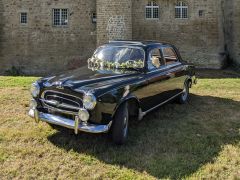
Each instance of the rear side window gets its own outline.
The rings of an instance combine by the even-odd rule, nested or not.
[[[178,59],[176,54],[173,48],[169,47],[163,47],[162,50],[163,56],[165,60],[167,65],[172,64],[179,61],[178,60]]]
[[[150,70],[158,68],[163,65],[164,65],[162,57],[160,53],[160,49],[156,48],[156,49],[151,50],[149,55],[148,68]]]

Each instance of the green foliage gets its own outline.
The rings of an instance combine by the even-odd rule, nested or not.
[[[11,76],[20,76],[24,75],[24,74],[21,68],[19,67],[12,66],[11,69],[7,70],[6,69],[6,73],[5,71],[6,75]]]
[[[38,79],[39,78],[33,77],[18,77],[4,76],[0,76],[0,88],[7,87],[30,87],[31,83],[32,83]]]

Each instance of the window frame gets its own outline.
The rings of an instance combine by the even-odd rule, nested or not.
[[[187,3],[183,1],[178,1],[175,6],[175,19],[184,19],[182,20],[186,19],[189,19],[189,7]],[[177,15],[176,10],[180,10],[180,17],[177,17]],[[183,13],[183,9],[187,10],[186,11],[186,17],[182,15],[185,13]]]
[[[27,25],[28,23],[28,12],[24,11],[20,12],[20,24],[23,25]],[[23,16],[21,15],[26,14],[26,20],[25,18],[26,22],[21,21],[23,20]]]
[[[69,27],[69,17],[70,17],[69,13],[69,9],[67,8],[52,8],[52,26],[55,27],[60,27],[58,28],[65,27]],[[60,10],[60,16],[59,14],[60,18],[59,20],[60,24],[58,25],[53,23],[55,23],[54,11],[56,10]],[[62,23],[62,12],[63,10],[67,10],[67,14],[66,12],[67,18],[67,23],[65,24]]]
[[[145,5],[145,19],[148,20],[159,20],[160,16],[160,6],[155,2],[157,1],[148,1],[147,5]],[[150,9],[151,16],[149,19],[147,16],[147,9]],[[154,11],[156,8],[158,12],[157,15],[159,17],[154,17]],[[151,3],[151,5],[148,4]],[[157,5],[154,5],[155,4]]]

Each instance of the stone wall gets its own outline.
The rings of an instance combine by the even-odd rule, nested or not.
[[[175,5],[178,0],[156,0],[160,8],[160,18],[157,20],[149,20],[145,19],[145,6],[149,0],[67,0],[63,1],[57,0],[41,0],[36,1],[24,0],[0,0],[0,74],[4,74],[8,70],[14,67],[25,74],[34,75],[43,75],[62,71],[75,68],[86,63],[87,58],[92,54],[97,45],[100,45],[114,39],[156,40],[170,42],[178,47],[184,59],[195,64],[199,67],[220,68],[225,64],[226,53],[236,64],[240,64],[240,0],[184,0],[188,3],[189,9],[189,15],[188,19],[175,19]],[[53,27],[52,22],[52,8],[69,8],[69,23],[67,27]],[[20,25],[20,12],[28,12],[28,25]],[[93,23],[91,15],[97,10],[97,24]],[[199,11],[203,13],[199,17]]]
[[[1,25],[0,29],[1,39],[0,70],[1,74],[2,74],[13,67],[20,69],[25,74],[42,75],[61,71],[73,68],[81,64],[86,63],[87,58],[91,55],[96,46],[96,24],[92,23],[91,13],[96,11],[96,0],[67,0],[63,1],[57,0],[41,0],[37,1],[21,0],[0,0],[0,6],[4,6],[0,10],[4,10],[4,13],[0,12],[1,23],[2,25],[2,17],[6,19],[4,26]],[[52,27],[52,8],[69,8],[69,23],[68,27]],[[20,12],[24,11],[28,13],[28,25],[20,25]]]
[[[127,39],[132,39],[132,4],[131,0],[97,0],[97,14],[98,18],[97,25],[97,44],[100,45],[109,41],[109,40],[120,39],[122,40]]]
[[[240,66],[240,0],[225,0],[222,5],[222,7],[224,14],[224,19],[225,25],[224,29],[225,33],[225,44],[229,54],[230,59],[237,65]]]
[[[175,8],[176,0],[156,0],[160,8],[160,16],[159,20],[145,20],[145,5],[147,4],[147,0],[133,0],[133,39],[150,39],[168,42],[176,45],[179,49],[184,59],[195,64],[200,67],[217,68],[221,68],[223,65],[225,56],[223,31],[223,27],[221,5],[221,1],[217,0],[186,0],[189,8],[189,15],[188,19],[175,19]],[[199,16],[199,10],[203,10],[203,17]]]
[[[0,0],[0,63],[1,63],[0,66],[4,66],[3,62],[2,64],[1,61],[1,57],[3,56],[3,51],[1,50],[3,50],[2,46],[3,40],[3,27],[5,22],[4,17],[4,9],[3,2],[4,1]]]

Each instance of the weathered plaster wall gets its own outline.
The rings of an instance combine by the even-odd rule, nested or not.
[[[98,18],[97,25],[97,44],[99,45],[108,42],[109,40],[118,39],[132,39],[132,4],[131,0],[97,0],[97,14]]]
[[[26,74],[35,74],[40,75],[47,74],[51,72],[55,73],[64,70],[73,68],[80,64],[85,63],[87,59],[92,53],[96,46],[96,25],[92,23],[91,14],[96,8],[96,4],[95,0],[67,0],[63,1],[57,0],[43,0],[39,1],[21,0],[2,0],[0,6],[3,6],[4,12],[0,15],[7,19],[4,24],[1,34],[4,36],[1,40],[1,51],[2,49],[0,72],[2,73],[14,66],[21,69]],[[69,8],[69,26],[64,28],[52,26],[52,8]],[[28,24],[25,26],[20,25],[19,15],[22,10],[28,12]]]
[[[188,0],[186,1],[189,7],[189,19],[175,19],[175,8],[176,0],[156,0],[156,1],[160,7],[160,16],[159,20],[146,20],[144,15],[145,9],[145,5],[147,4],[147,0],[133,0],[133,39],[151,39],[169,42],[176,45],[179,49],[184,59],[195,64],[200,67],[221,68],[223,64],[225,56],[224,53],[224,47],[223,26],[221,18],[222,17],[221,6],[221,2],[218,0]],[[203,16],[199,18],[199,10],[203,10]]]

